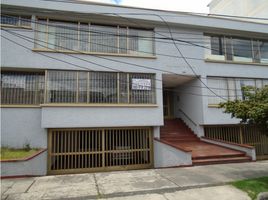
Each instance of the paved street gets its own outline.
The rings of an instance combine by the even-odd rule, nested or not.
[[[42,177],[14,179],[2,179],[1,190],[2,199],[12,200],[33,199],[96,199],[100,198],[117,200],[115,199],[154,199],[152,200],[165,199],[171,200],[180,199],[190,200],[199,199],[213,199],[222,200],[233,199],[244,200],[248,199],[246,194],[226,184],[232,181],[263,176],[268,176],[268,161],[262,161],[258,162],[203,166],[179,168],[158,169],[125,171],[98,173],[94,173],[71,175],[50,176]]]

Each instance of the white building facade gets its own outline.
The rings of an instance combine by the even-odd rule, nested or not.
[[[174,12],[115,6],[104,4],[76,2],[71,3],[36,0],[3,0],[2,5],[1,28],[1,69],[1,145],[18,148],[28,144],[32,147],[48,149],[47,166],[42,165],[42,174],[57,174],[66,171],[71,173],[88,171],[89,168],[95,170],[108,170],[160,167],[174,165],[173,160],[179,165],[191,165],[191,155],[158,143],[155,139],[160,138],[160,127],[164,125],[164,118],[181,118],[199,138],[204,136],[204,126],[209,125],[239,124],[239,119],[234,119],[217,107],[218,103],[229,99],[244,98],[240,87],[247,85],[262,87],[268,84],[268,25],[241,21],[215,18]],[[131,156],[136,159],[128,161]],[[170,160],[165,160],[167,155]]]

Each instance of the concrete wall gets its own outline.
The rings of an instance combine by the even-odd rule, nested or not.
[[[161,119],[162,110],[159,108],[143,108],[145,107],[137,108],[123,108],[119,107],[111,108],[102,107],[98,108],[91,108],[83,107],[85,108],[77,107],[79,108],[73,107],[72,108],[66,107],[55,107],[43,107],[42,110],[42,128],[77,127],[111,127],[134,126],[153,126],[162,125],[162,117]]]
[[[180,150],[174,148],[170,146],[155,140],[154,141],[154,167],[157,168],[166,167],[170,167],[186,165],[192,165],[192,160],[191,153],[189,152],[184,152]]]
[[[202,85],[198,79],[195,79],[182,85],[177,88],[176,87],[176,92],[174,95],[174,111],[175,115],[177,118],[181,118],[199,137],[201,133],[199,124],[203,124],[203,104],[202,89]]]
[[[47,173],[47,151],[46,151],[29,160],[25,161],[5,162],[1,162],[1,177],[10,176],[28,176],[26,175],[35,176],[39,176],[46,175]]]
[[[28,143],[31,147],[42,148],[47,148],[47,132],[45,128],[41,128],[41,108],[1,108],[1,146],[6,146],[14,148],[21,148]]]

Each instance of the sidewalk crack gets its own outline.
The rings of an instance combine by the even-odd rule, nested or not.
[[[36,181],[37,180],[33,180],[33,181],[26,190],[25,193],[28,193],[29,190]]]
[[[101,196],[103,195],[101,195],[97,181],[97,179],[95,174],[94,172],[93,176],[95,184],[95,185],[97,192],[97,197],[98,199],[103,197]]]

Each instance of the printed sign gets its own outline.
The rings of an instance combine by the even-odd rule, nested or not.
[[[26,86],[26,77],[24,76],[3,76],[2,79],[2,87],[5,88],[25,88]]]
[[[151,90],[151,79],[132,79],[132,90]]]

